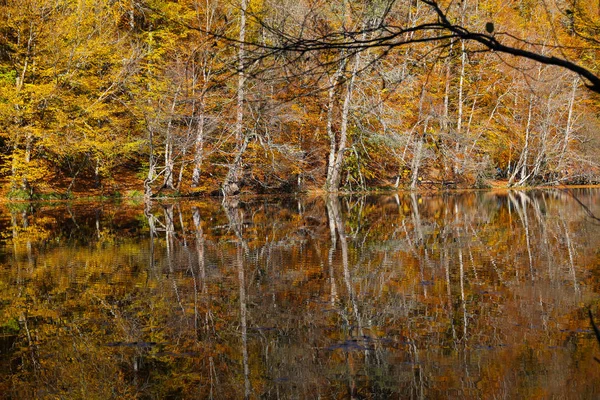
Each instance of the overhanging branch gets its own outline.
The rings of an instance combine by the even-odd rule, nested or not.
[[[464,40],[477,43],[483,47],[485,51],[497,52],[532,60],[547,65],[554,65],[576,73],[587,81],[586,86],[592,91],[600,94],[600,77],[589,69],[565,58],[550,56],[501,43],[493,33],[481,33],[469,31],[466,27],[451,23],[447,15],[447,11],[443,10],[437,1],[429,0],[418,0],[432,9],[437,17],[437,21],[423,23],[410,27],[404,27],[385,24],[383,21],[369,30],[370,35],[364,36],[365,30],[330,32],[322,36],[310,38],[293,34],[266,24],[260,17],[254,15],[254,20],[264,29],[279,39],[279,44],[259,43],[253,42],[244,44],[252,46],[255,50],[267,51],[258,57],[272,56],[278,53],[305,53],[332,50],[337,51],[347,50],[354,52],[377,48],[383,48],[389,50],[412,44]],[[219,38],[234,42],[235,40],[218,35]],[[422,33],[425,35],[413,36],[414,33]]]

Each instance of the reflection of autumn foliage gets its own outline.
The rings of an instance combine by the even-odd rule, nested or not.
[[[247,200],[226,211],[216,202],[155,205],[146,215],[138,206],[84,205],[35,206],[19,213],[3,212],[0,223],[5,232],[0,271],[0,335],[10,346],[0,347],[0,390],[7,398],[242,398],[248,381],[251,397],[322,398],[450,397],[491,398],[595,397],[599,371],[592,357],[598,353],[584,305],[598,302],[598,226],[590,224],[583,209],[559,191],[497,193],[468,193],[329,199]],[[44,239],[14,242],[11,227],[21,234],[24,219],[30,228],[48,231]],[[578,197],[591,206],[599,203],[596,190],[582,190]]]

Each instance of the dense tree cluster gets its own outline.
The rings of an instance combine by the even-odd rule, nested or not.
[[[484,185],[488,179],[500,178],[517,185],[541,183],[576,183],[598,181],[598,98],[591,80],[597,68],[600,5],[581,1],[535,1],[504,2],[496,0],[433,1],[397,0],[358,1],[184,0],[7,0],[0,2],[0,128],[1,172],[12,194],[29,196],[54,190],[63,193],[128,181],[149,197],[165,190],[184,193],[297,191],[320,187],[332,192],[380,187],[418,187],[422,185]],[[584,68],[590,75],[575,69],[551,60],[562,60]]]

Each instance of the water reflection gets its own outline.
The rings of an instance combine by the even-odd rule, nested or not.
[[[598,314],[600,279],[600,225],[589,213],[600,215],[600,189],[579,189],[571,193],[559,190],[461,193],[433,195],[414,194],[371,197],[290,198],[170,203],[157,201],[147,206],[131,204],[23,204],[2,206],[0,262],[0,392],[7,398],[449,398],[597,398],[600,369],[592,358],[600,353],[587,319],[587,304]]]

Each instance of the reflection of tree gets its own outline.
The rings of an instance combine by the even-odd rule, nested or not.
[[[151,213],[151,206],[149,202],[146,202],[144,209],[144,213],[149,229],[149,243],[150,247],[149,256],[148,261],[149,259],[149,271],[153,272],[155,270],[154,265],[155,267],[155,251],[154,251],[156,232],[156,220],[155,216]]]
[[[535,278],[535,273],[533,267],[533,260],[530,233],[529,221],[527,209],[527,204],[530,199],[524,192],[517,192],[519,200],[515,199],[512,193],[509,192],[509,198],[521,221],[525,230],[526,246],[527,251],[530,274],[530,279],[533,281]]]
[[[597,221],[600,221],[600,217],[596,216],[590,209],[588,205],[584,204],[573,192],[573,190],[564,189],[563,192],[566,193],[574,199],[585,211],[588,216],[593,219]]]
[[[205,252],[205,242],[200,211],[198,207],[193,207],[193,219],[195,230],[195,240],[196,252],[200,282],[198,284],[198,280],[194,271],[193,265],[190,265],[190,271],[193,277],[194,283],[194,326],[197,331],[199,327],[198,292],[202,292],[203,296],[206,296],[207,292],[206,272],[204,250]]]
[[[353,280],[349,265],[348,244],[345,227],[341,214],[339,197],[329,196],[327,199],[327,208],[332,241],[332,248],[330,252],[330,273],[332,271],[333,265],[331,258],[336,246],[336,232],[339,240],[341,251],[341,261],[343,272],[343,277],[348,297],[352,312],[352,319],[347,315],[343,307],[340,310],[349,334],[345,341],[347,343],[357,339],[365,339],[365,334],[362,327],[362,320],[359,312]],[[350,362],[351,355],[346,352],[345,354],[348,370],[348,390],[351,397],[356,397],[356,384],[354,378],[355,373],[352,362]],[[369,357],[369,348],[364,346],[365,359]],[[330,279],[332,280],[332,294],[334,290],[334,279],[332,274]],[[356,334],[353,334],[353,324],[356,324]]]
[[[597,326],[593,317],[592,311],[589,309],[588,308],[588,313],[590,321],[590,323],[592,327],[596,338],[598,342],[599,344],[600,342],[600,330]],[[595,361],[599,363],[600,363],[600,359],[596,357],[594,357]]]
[[[0,268],[0,335],[9,329],[2,324],[14,318],[17,328],[12,354],[0,353],[17,364],[9,381],[0,376],[0,390],[12,397],[69,397],[68,393],[107,397],[202,398],[260,397],[301,398],[321,397],[428,398],[455,396],[483,398],[565,394],[565,378],[584,394],[594,394],[587,381],[600,377],[593,355],[597,354],[586,313],[581,312],[579,303],[593,301],[597,283],[597,232],[577,203],[565,201],[554,192],[471,193],[436,195],[299,200],[249,200],[241,206],[230,199],[223,205],[210,201],[159,206],[143,215],[141,208],[122,213],[107,206],[97,215],[96,208],[46,211],[46,221],[28,212],[28,227],[41,223],[51,239],[31,242],[36,264],[29,268],[26,245],[13,247],[12,228],[21,234],[22,214],[3,213],[0,222],[8,231],[5,262],[11,268]],[[98,246],[97,220],[104,232],[128,232]],[[63,236],[75,219],[85,240]]]
[[[229,225],[235,234],[236,240],[236,249],[235,264],[237,268],[238,276],[240,311],[240,329],[242,344],[242,358],[244,378],[244,398],[249,398],[251,394],[250,373],[249,369],[248,348],[247,319],[246,282],[245,276],[244,257],[244,248],[247,247],[244,240],[243,233],[243,225],[244,217],[243,212],[240,208],[237,199],[233,198],[226,198],[223,203],[223,207],[229,221]]]
[[[545,260],[549,269],[550,276],[554,279],[560,279],[555,269],[566,264],[576,294],[580,292],[576,271],[575,260],[576,256],[571,234],[566,222],[567,217],[561,209],[555,220],[549,220],[546,214],[547,205],[545,196],[531,195],[526,192],[508,193],[511,208],[515,210],[521,222],[525,235],[525,240],[530,277],[532,281],[539,272],[535,272],[534,265],[539,264],[539,260]],[[562,254],[557,258],[551,250],[552,241],[556,243],[566,250],[566,254]],[[530,213],[535,217],[536,227],[530,219]]]

